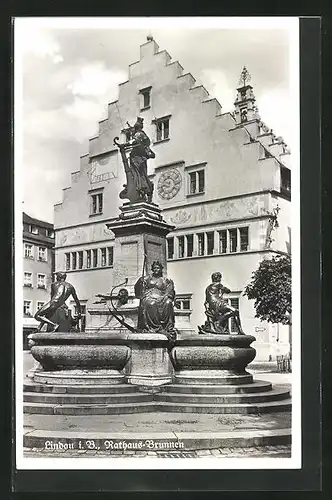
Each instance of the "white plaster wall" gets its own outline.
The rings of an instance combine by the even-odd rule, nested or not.
[[[235,121],[230,113],[222,114],[219,103],[211,97],[203,87],[195,87],[195,81],[191,74],[185,74],[179,62],[171,63],[169,55],[164,51],[155,54],[158,49],[154,41],[141,46],[141,60],[129,66],[129,80],[119,85],[119,99],[108,106],[108,118],[99,122],[99,134],[90,140],[89,154],[81,158],[80,171],[72,174],[71,185],[63,191],[63,202],[55,206],[56,254],[56,270],[64,269],[64,254],[69,251],[105,246],[104,242],[113,242],[113,235],[104,232],[106,222],[117,217],[121,201],[118,195],[125,181],[125,177],[120,155],[114,151],[113,138],[119,135],[127,120],[133,124],[137,116],[144,117],[144,129],[151,139],[156,158],[149,161],[149,172],[154,175],[155,191],[154,200],[164,211],[165,219],[177,227],[176,234],[195,232],[194,226],[209,230],[215,227],[231,227],[232,221],[250,218],[250,250],[263,250],[267,227],[267,219],[262,217],[272,206],[271,195],[261,193],[256,196],[233,199],[239,195],[280,188],[280,167],[274,158],[263,159],[260,142],[250,143],[249,136],[244,127],[235,129]],[[201,324],[204,320],[203,305],[205,288],[212,272],[219,269],[223,272],[227,286],[233,290],[239,291],[243,289],[263,254],[248,253],[208,257],[169,262],[168,273],[174,279],[177,293],[193,293],[193,325]],[[109,291],[113,276],[112,268],[68,272],[68,278],[77,288],[81,300],[91,299],[95,293]],[[253,302],[241,297],[240,305],[245,331],[256,336],[261,345],[266,344],[266,348],[261,350],[263,356],[268,356],[274,330],[254,318]],[[157,188],[160,177],[167,168],[177,168],[182,176],[182,184],[178,194],[172,200],[165,200],[159,196]],[[204,194],[192,197],[187,197],[187,183],[188,167],[205,162],[206,181]],[[99,154],[109,152],[110,156],[108,167],[114,174],[112,180],[96,183],[90,183],[91,163]],[[285,251],[289,224],[287,213],[289,202],[278,198],[280,208],[279,228],[273,235],[273,249]],[[151,120],[170,114],[170,140],[154,144],[155,136],[155,126]],[[104,188],[104,214],[90,216],[90,189]],[[151,108],[140,112],[140,99],[139,90],[152,85]],[[243,225],[234,221],[234,228]],[[175,166],[164,166],[176,162]]]
[[[116,216],[120,200],[118,194],[125,180],[120,154],[113,153],[110,160],[110,169],[116,173],[116,177],[106,182],[91,185],[89,179],[90,161],[94,155],[114,150],[113,139],[118,135],[127,120],[133,123],[138,115],[143,117],[146,132],[153,141],[155,137],[155,125],[151,122],[154,118],[170,115],[170,140],[152,145],[157,157],[149,162],[150,173],[154,173],[154,167],[183,160],[186,166],[206,161],[206,192],[198,199],[202,202],[212,199],[258,191],[265,189],[277,189],[279,180],[278,174],[279,168],[274,159],[260,160],[260,143],[249,143],[249,137],[244,128],[234,129],[235,121],[229,113],[222,115],[217,101],[211,97],[203,87],[193,87],[195,81],[191,75],[182,76],[183,72],[181,65],[177,63],[167,64],[169,58],[166,52],[153,54],[154,45],[152,41],[142,52],[143,58],[137,63],[130,67],[130,79],[119,87],[119,97],[117,102],[109,105],[109,118],[100,122],[99,135],[91,139],[89,155],[81,159],[81,174],[73,174],[71,187],[64,190],[63,202],[55,207],[55,228],[78,224],[91,220],[88,189],[104,187],[104,207],[103,216],[94,216],[93,220]],[[152,85],[150,109],[141,112],[139,89]],[[181,190],[182,199],[165,201],[155,194],[155,201],[163,208],[175,202],[183,201],[189,204],[198,200],[186,198],[186,192]],[[156,171],[155,183],[157,184],[160,171]]]

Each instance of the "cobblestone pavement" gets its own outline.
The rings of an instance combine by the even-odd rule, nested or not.
[[[241,415],[229,414],[196,414],[192,413],[180,414],[165,412],[129,414],[120,415],[98,415],[80,416],[24,414],[24,428],[26,432],[36,429],[64,431],[95,431],[109,433],[120,432],[124,433],[131,432],[170,432],[174,431],[189,432],[209,432],[247,430],[283,429],[291,427],[291,412],[281,412],[269,414],[245,414]]]
[[[44,458],[48,457],[75,458],[121,457],[132,458],[142,457],[161,458],[200,458],[204,457],[227,458],[291,458],[291,445],[280,445],[278,446],[270,446],[239,448],[223,448],[210,450],[184,451],[173,452],[157,451],[114,451],[93,451],[89,450],[61,451],[51,452],[47,450],[34,448],[24,448],[24,457]]]

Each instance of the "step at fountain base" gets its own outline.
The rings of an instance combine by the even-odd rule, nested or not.
[[[264,429],[259,431],[255,430],[237,430],[222,432],[207,433],[197,432],[193,433],[183,432],[177,432],[177,440],[185,442],[185,451],[225,448],[241,448],[263,446],[287,445],[291,444],[291,429],[274,429],[268,430]],[[105,450],[105,443],[109,443],[109,434],[98,432],[94,432],[36,430],[26,432],[23,437],[23,443],[26,448],[45,449],[45,442],[52,444],[61,442],[63,447],[68,446],[75,450],[79,450],[81,446],[85,446],[87,442],[91,444],[93,441],[95,450]],[[131,442],[140,441],[144,442],[149,441],[157,441],[161,439],[159,433],[149,433],[140,434],[133,432],[130,438]],[[174,440],[174,433],[163,433],[163,440]],[[123,440],[123,434],[112,433],[112,440]],[[172,453],[172,450],[165,449],[163,451]],[[79,458],[85,458],[83,453]]]
[[[93,384],[83,385],[73,384],[67,385],[43,384],[30,381],[24,384],[24,412],[31,414],[60,415],[92,415],[121,414],[149,412],[214,413],[254,414],[261,413],[291,411],[291,402],[289,390],[283,387],[274,387],[268,382],[260,381],[239,385],[199,385],[171,384],[163,386],[157,393],[147,392],[129,384],[105,384],[97,385]]]

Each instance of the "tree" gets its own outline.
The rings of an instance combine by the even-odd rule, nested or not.
[[[291,324],[291,256],[277,256],[270,259],[264,259],[260,264],[257,270],[253,272],[251,281],[246,287],[244,293],[249,299],[255,300],[256,317],[260,319],[273,323]]]

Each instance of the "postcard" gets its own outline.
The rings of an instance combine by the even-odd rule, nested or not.
[[[300,194],[299,19],[295,17],[153,18],[18,17],[14,20],[15,130],[15,280],[16,296],[15,311],[16,469],[44,470],[85,469],[301,469]]]

